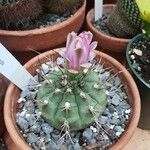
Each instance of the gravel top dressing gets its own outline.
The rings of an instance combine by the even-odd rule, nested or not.
[[[99,31],[107,35],[114,37],[115,37],[117,36],[112,33],[111,32],[108,27],[107,24],[107,22],[110,12],[105,12],[102,17],[103,18],[101,18],[95,22],[93,19],[93,26]]]
[[[130,60],[132,64],[132,65],[135,70],[144,81],[150,85],[150,39],[148,37],[144,36],[143,35],[143,39],[139,41],[137,42],[139,43],[133,43],[133,44],[129,51]]]
[[[35,150],[73,150],[100,149],[104,150],[108,149],[111,145],[115,143],[125,130],[128,124],[131,113],[132,112],[131,107],[128,102],[128,98],[125,92],[124,87],[118,75],[115,76],[108,71],[111,68],[103,68],[103,65],[96,64],[94,67],[94,71],[98,73],[101,80],[106,83],[106,93],[108,97],[108,101],[106,109],[100,118],[99,116],[97,123],[93,123],[87,128],[83,130],[77,131],[73,131],[65,133],[54,128],[49,124],[41,117],[41,113],[38,108],[36,98],[38,89],[43,81],[47,74],[52,72],[50,71],[56,66],[64,64],[64,59],[59,56],[55,62],[50,62],[41,65],[40,69],[36,70],[37,74],[34,78],[40,83],[37,85],[28,85],[26,91],[22,92],[18,101],[18,105],[19,109],[18,113],[16,115],[16,121],[21,132],[27,143]],[[92,148],[91,144],[97,144],[97,148]]]

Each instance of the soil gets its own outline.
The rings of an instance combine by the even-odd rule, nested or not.
[[[139,43],[133,43],[133,44],[129,52],[130,57],[132,65],[133,65],[133,67],[142,78],[144,81],[150,85],[150,40],[147,36],[143,36],[143,39],[139,41],[137,42]],[[141,54],[142,52],[142,55],[136,54],[135,52],[135,48],[137,51],[138,49]]]

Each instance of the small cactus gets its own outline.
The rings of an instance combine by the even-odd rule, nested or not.
[[[70,11],[74,9],[76,5],[76,7],[81,4],[80,3],[81,0],[54,0],[56,1],[52,0],[45,0],[44,3],[45,9],[46,7],[48,11],[52,13],[61,14],[67,12],[65,11]]]
[[[114,10],[111,14],[108,20],[108,26],[110,31],[118,37],[126,38],[130,38],[134,36],[138,33],[142,31],[141,30],[142,21],[140,17],[140,12],[137,4],[135,0],[118,0],[117,3],[117,4]]]
[[[22,23],[26,21],[28,21],[35,18],[41,13],[42,9],[41,3],[40,0],[1,0],[0,3],[0,23],[5,25],[8,26],[11,24],[17,25],[18,23]]]
[[[55,66],[51,71],[47,77],[46,75],[46,83],[45,80],[38,90],[37,98],[37,102],[39,102],[38,106],[41,112],[43,117],[53,126],[58,129],[62,130],[63,126],[67,121],[67,126],[68,130],[80,130],[85,128],[91,124],[95,122],[105,109],[107,103],[107,99],[106,90],[97,72],[94,71],[88,62],[89,58],[93,58],[93,54],[92,50],[96,48],[97,42],[91,42],[92,38],[92,34],[89,32],[82,33],[78,36],[73,32],[68,35],[66,49],[60,53],[66,61],[66,67],[63,68],[59,66]]]

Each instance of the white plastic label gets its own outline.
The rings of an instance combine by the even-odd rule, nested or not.
[[[0,73],[2,74],[17,86],[22,90],[25,90],[27,85],[29,85],[29,83],[31,83],[36,84],[37,82],[29,72],[25,69],[23,67],[9,51],[0,43]]]
[[[95,21],[96,21],[102,17],[103,11],[103,0],[95,0],[95,8],[94,6],[95,14]]]

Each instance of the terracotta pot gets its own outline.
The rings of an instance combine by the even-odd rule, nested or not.
[[[137,126],[139,120],[140,114],[140,99],[138,90],[136,85],[130,74],[128,72],[120,63],[113,58],[101,52],[96,51],[95,50],[98,61],[100,58],[104,64],[104,67],[110,67],[110,66],[114,68],[114,73],[119,71],[121,70],[125,70],[119,75],[122,80],[126,90],[129,99],[129,103],[131,104],[133,112],[132,112],[131,116],[130,121],[126,129],[126,130],[120,138],[110,149],[113,150],[119,150],[126,145],[132,136]],[[31,150],[31,149],[25,141],[18,128],[15,120],[16,116],[17,108],[17,101],[19,97],[20,91],[15,85],[11,84],[8,89],[6,94],[4,106],[4,115],[6,126],[10,136],[18,148],[25,150]],[[27,63],[26,63],[24,67],[33,75],[35,74],[35,70],[39,67],[39,59],[41,63],[45,63],[45,62],[49,61],[45,59],[47,57],[53,60],[55,60],[58,56],[56,52],[60,49],[56,49],[53,51],[49,51],[42,54],[37,57],[34,58]]]
[[[65,21],[62,22],[55,25],[39,29],[36,29],[24,31],[12,31],[0,30],[0,42],[5,45],[4,46],[10,50],[15,51],[28,51],[32,49],[36,50],[40,50],[49,48],[54,47],[65,42],[67,36],[69,32],[73,31],[78,32],[82,25],[84,21],[86,5],[86,0],[84,0],[84,2],[82,6],[77,10],[77,12]]]
[[[88,13],[86,17],[86,21],[88,30],[92,32],[94,36],[94,38],[97,42],[98,40],[98,46],[102,48],[104,50],[106,50],[116,52],[120,52],[125,53],[125,50],[127,45],[130,40],[131,39],[126,39],[113,37],[105,34],[99,31],[93,26],[94,15],[94,11],[92,8]],[[104,10],[104,14],[106,12],[111,12],[115,6],[116,5],[109,4],[105,4],[107,5],[103,5]]]
[[[0,76],[0,136],[4,133],[5,129],[4,119],[3,114],[3,106],[5,93],[8,85],[8,81],[1,73]]]

